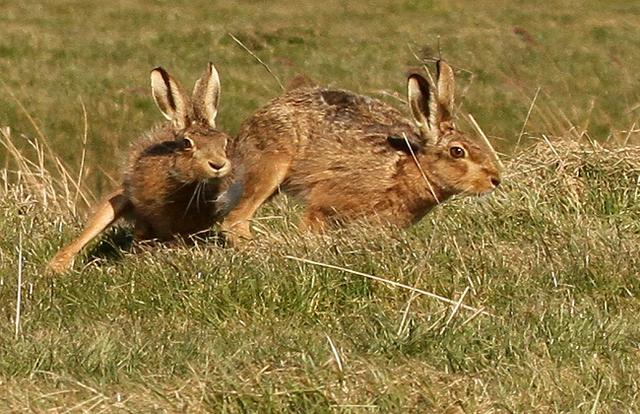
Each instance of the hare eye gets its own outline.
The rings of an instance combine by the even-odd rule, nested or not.
[[[449,151],[451,156],[454,158],[463,158],[465,155],[465,150],[462,148],[458,146],[452,146]]]
[[[183,145],[184,149],[189,149],[193,148],[194,144],[192,139],[185,137],[183,140]]]

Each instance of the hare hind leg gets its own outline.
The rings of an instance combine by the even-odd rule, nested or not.
[[[61,273],[68,269],[72,264],[75,257],[83,247],[110,225],[119,218],[131,211],[133,207],[121,188],[112,193],[101,202],[89,218],[81,234],[74,240],[58,252],[51,260],[48,265],[48,268],[55,273]]]
[[[314,233],[322,233],[329,227],[330,221],[330,215],[326,213],[323,209],[309,206],[305,210],[304,214],[298,227],[302,231],[308,231]]]
[[[306,200],[306,207],[303,216],[299,225],[299,229],[303,231],[307,231],[315,233],[320,233],[325,232],[331,226],[336,224],[338,217],[340,216],[339,211],[343,206],[338,202],[342,201],[334,196],[335,190],[325,182],[316,185],[309,193]]]
[[[291,162],[291,157],[286,154],[277,154],[271,153],[262,155],[258,163],[247,166],[244,175],[244,192],[238,203],[224,219],[221,228],[228,242],[232,245],[237,245],[244,239],[251,239],[250,221],[260,206],[275,193],[287,176]]]

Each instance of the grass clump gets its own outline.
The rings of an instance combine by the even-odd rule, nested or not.
[[[230,250],[202,240],[194,246],[172,245],[122,251],[114,257],[88,254],[74,271],[55,279],[46,278],[41,270],[61,240],[72,236],[78,220],[57,216],[20,184],[4,185],[2,233],[19,234],[3,241],[0,309],[9,323],[2,326],[0,375],[9,392],[0,400],[8,409],[27,406],[37,410],[79,404],[93,409],[226,411],[323,412],[331,410],[440,411],[456,408],[465,412],[512,411],[516,412],[581,411],[596,407],[598,412],[632,411],[637,402],[638,310],[639,206],[640,148],[607,148],[593,142],[543,139],[507,160],[504,186],[490,197],[457,199],[443,205],[410,230],[375,228],[362,223],[324,235],[300,235],[295,228],[298,207],[283,197],[264,210],[259,226],[265,233],[245,248]],[[338,269],[294,260],[290,256],[374,275],[451,299],[454,305]],[[17,246],[23,250],[21,319],[15,336]],[[117,237],[119,229],[104,240]]]

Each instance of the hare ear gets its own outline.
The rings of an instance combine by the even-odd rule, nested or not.
[[[439,60],[436,65],[437,69],[437,100],[436,119],[437,125],[440,129],[453,127],[453,123],[452,119],[453,115],[455,87],[454,74],[452,69],[448,64],[443,61]]]
[[[215,119],[217,115],[220,96],[220,82],[218,72],[213,64],[209,62],[206,70],[195,85],[192,98],[194,111],[196,118],[205,122],[212,128],[216,127]]]
[[[174,126],[179,129],[183,129],[188,125],[189,121],[188,108],[189,102],[176,80],[165,70],[161,67],[157,67],[151,71],[151,84],[153,97],[159,109],[166,118],[171,121]]]
[[[410,108],[414,121],[418,127],[423,138],[427,139],[429,141],[433,141],[435,137],[432,131],[432,125],[430,117],[431,112],[430,103],[431,102],[429,84],[425,78],[418,74],[411,74],[408,78],[408,100]]]

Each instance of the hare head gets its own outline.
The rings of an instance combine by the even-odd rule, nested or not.
[[[483,194],[494,190],[500,183],[500,173],[497,165],[497,158],[492,148],[469,137],[455,127],[453,120],[454,98],[454,76],[452,68],[442,61],[438,61],[436,84],[432,94],[427,80],[419,74],[411,74],[408,78],[408,99],[411,113],[419,131],[421,141],[417,147],[424,148],[426,159],[427,175],[449,194]]]
[[[212,63],[209,63],[206,70],[195,85],[191,100],[186,96],[177,81],[166,71],[161,66],[151,71],[151,81],[153,97],[162,114],[169,120],[174,139],[175,145],[182,156],[176,157],[175,174],[181,175],[175,178],[183,182],[192,182],[225,177],[231,170],[231,163],[226,154],[226,148],[229,139],[228,135],[216,129],[215,119],[217,114],[220,94],[220,83],[218,73]]]

